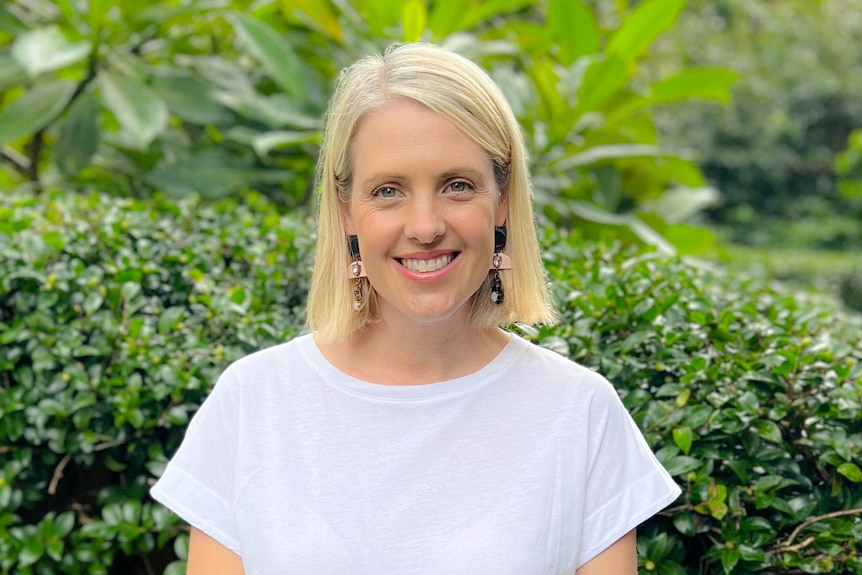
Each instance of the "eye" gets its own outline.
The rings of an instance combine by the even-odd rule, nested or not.
[[[398,193],[397,189],[391,186],[381,186],[373,191],[372,194],[375,197],[386,199],[394,199]]]
[[[457,180],[450,183],[448,187],[452,191],[456,193],[461,193],[470,192],[474,190],[473,185],[466,181],[462,180]]]

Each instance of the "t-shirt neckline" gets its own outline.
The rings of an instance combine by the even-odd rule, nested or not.
[[[312,366],[321,373],[325,382],[348,393],[373,399],[393,401],[420,401],[444,397],[467,392],[494,380],[510,366],[526,345],[531,345],[515,334],[510,333],[508,342],[492,360],[475,372],[456,378],[426,384],[408,385],[390,385],[371,382],[354,377],[340,370],[330,363],[319,349],[312,334],[307,334],[303,339],[302,349]]]

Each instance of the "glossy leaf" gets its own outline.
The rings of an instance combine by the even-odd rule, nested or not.
[[[438,39],[444,38],[450,34],[458,30],[460,21],[470,8],[471,1],[467,0],[449,0],[451,1],[436,2],[432,4],[431,10],[429,16],[429,26]]]
[[[606,49],[607,54],[628,62],[638,59],[659,35],[673,25],[685,5],[685,0],[645,0],[639,4],[628,16],[620,27],[609,40]]]
[[[98,126],[99,114],[98,104],[92,93],[86,92],[77,99],[70,109],[60,129],[54,149],[55,157],[55,162],[62,173],[69,177],[73,176],[90,164],[91,160],[97,149],[99,138],[99,130]]]
[[[463,14],[457,24],[457,30],[468,30],[494,17],[513,12],[535,4],[534,0],[484,0],[480,2],[476,2],[470,10]]]
[[[16,39],[11,48],[11,53],[18,63],[31,77],[35,77],[46,72],[63,68],[87,58],[90,54],[91,44],[86,41],[81,41],[72,43],[68,42],[57,27],[49,27],[29,31]]]
[[[75,84],[69,81],[60,80],[41,84],[23,94],[9,106],[0,112],[0,143],[4,143],[31,135],[45,127],[60,114],[74,93]]]
[[[404,3],[402,14],[403,38],[404,42],[414,42],[420,40],[427,25],[427,12],[424,0],[408,0]]]
[[[133,79],[110,72],[103,72],[99,77],[99,85],[103,103],[114,115],[133,145],[140,150],[146,149],[155,138],[167,127],[169,116],[167,105],[145,84]]]
[[[24,84],[28,79],[26,72],[20,67],[15,58],[8,54],[0,54],[0,91],[4,90],[10,87]]]
[[[567,156],[555,164],[554,168],[558,170],[568,170],[593,164],[600,162],[625,158],[648,157],[657,157],[661,155],[661,150],[656,146],[640,144],[615,144],[617,145],[594,146],[580,152]]]
[[[555,42],[559,47],[559,60],[562,65],[569,66],[581,57],[596,53],[599,48],[599,29],[594,15],[591,9],[579,0],[550,0],[548,7],[547,21]]]
[[[344,41],[344,34],[338,18],[338,14],[334,11],[330,2],[318,0],[293,0],[292,2],[286,3],[282,3],[282,9],[286,11],[293,9],[300,11],[304,14],[303,20],[307,22],[311,27],[327,36],[336,42],[340,44]]]
[[[649,100],[651,104],[664,104],[681,100],[695,98],[710,99],[727,103],[731,97],[731,87],[738,78],[738,74],[730,69],[715,69],[690,69],[682,71],[668,78],[652,84],[649,93]]]
[[[232,12],[231,20],[238,35],[252,54],[277,83],[288,93],[297,99],[302,99],[306,94],[304,75],[300,60],[288,43],[284,41],[274,29],[263,21],[243,12]]]

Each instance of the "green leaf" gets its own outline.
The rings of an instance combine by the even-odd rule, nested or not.
[[[304,76],[300,59],[288,44],[282,40],[277,31],[264,22],[250,15],[240,12],[231,12],[231,19],[237,34],[244,42],[252,54],[279,85],[294,98],[302,100],[306,95]]]
[[[550,166],[555,170],[564,171],[604,161],[641,157],[656,157],[661,156],[661,150],[657,146],[642,144],[612,144],[608,145],[599,145],[591,147],[582,152],[575,153]]]
[[[673,438],[675,443],[685,455],[689,455],[693,441],[693,433],[691,429],[687,427],[681,427],[673,429]]]
[[[112,112],[129,138],[132,146],[139,150],[146,150],[152,141],[166,129],[169,119],[168,106],[147,85],[130,78],[106,71],[99,75],[99,84],[104,105]]]
[[[599,48],[599,31],[595,16],[590,8],[579,0],[549,0],[547,20],[553,39],[559,47],[559,62],[565,66],[569,66],[580,57],[596,53]]]
[[[63,68],[87,58],[90,54],[91,44],[85,40],[70,44],[56,26],[32,30],[16,38],[11,49],[11,53],[18,63],[31,77],[35,77],[46,72]]]
[[[45,127],[56,117],[60,114],[74,93],[75,84],[69,81],[59,80],[39,85],[22,95],[0,114],[0,144],[31,135]]]
[[[98,125],[99,110],[98,105],[93,95],[88,92],[82,94],[73,104],[59,131],[58,137],[54,147],[55,163],[62,173],[68,177],[72,177],[89,164],[97,149],[99,140]]]
[[[647,0],[638,4],[607,43],[606,53],[614,56],[626,62],[630,62],[639,58],[659,35],[673,25],[685,5],[685,0]]]
[[[599,109],[603,103],[616,94],[623,88],[630,72],[628,64],[623,60],[612,55],[606,55],[601,58],[597,58],[590,63],[585,73],[578,90],[577,112],[579,116],[587,112]]]
[[[424,0],[407,0],[404,4],[402,12],[403,42],[415,42],[420,40],[427,25],[428,16]]]
[[[66,536],[71,532],[74,527],[75,521],[75,515],[73,511],[68,511],[58,515],[54,522],[56,535],[61,538]]]
[[[837,471],[842,475],[852,482],[857,483],[862,482],[862,471],[857,465],[847,462],[849,463],[844,463],[838,466]]]
[[[170,111],[182,120],[193,124],[204,125],[220,124],[229,122],[233,116],[222,104],[215,99],[211,85],[187,74],[174,73],[162,75],[156,75],[153,79],[152,88],[167,105]]]
[[[343,44],[343,32],[339,20],[338,15],[332,8],[329,2],[317,0],[294,0],[293,5],[306,16],[303,20],[313,29],[329,37],[339,44]]]
[[[496,16],[509,13],[523,8],[535,4],[535,0],[485,0],[487,1],[477,2],[470,10],[463,13],[461,18],[457,22],[456,30],[468,30]]]
[[[252,141],[252,146],[258,156],[264,156],[274,149],[286,147],[293,147],[305,144],[318,142],[320,138],[319,132],[315,131],[302,132],[296,131],[276,131],[262,133],[255,136]]]
[[[469,0],[447,0],[449,1],[434,2],[429,16],[429,26],[436,37],[441,39],[458,30],[458,25],[464,14],[468,12],[470,5]]]
[[[155,188],[172,195],[182,196],[194,193],[199,193],[209,198],[223,197],[235,191],[239,188],[253,181],[253,174],[238,166],[233,166],[225,148],[207,148],[183,157],[171,164],[162,161],[146,176],[147,182]]]
[[[760,419],[753,424],[753,425],[756,432],[759,436],[771,442],[779,444],[782,444],[782,435],[780,427],[773,421]]]
[[[0,92],[10,87],[26,83],[28,79],[26,72],[20,67],[15,59],[10,55],[4,54],[0,54]]]
[[[650,87],[648,99],[650,104],[663,104],[693,98],[710,99],[725,103],[731,99],[731,87],[738,77],[737,73],[729,69],[718,68],[712,69],[688,69],[666,79],[655,83]]]

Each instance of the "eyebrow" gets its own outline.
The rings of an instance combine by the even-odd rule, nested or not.
[[[456,177],[466,177],[483,182],[485,178],[481,171],[473,168],[464,167],[447,170],[439,175],[439,180],[447,180]],[[364,179],[362,183],[363,187],[374,184],[376,182],[387,181],[402,182],[408,179],[405,175],[387,172],[378,172]]]

